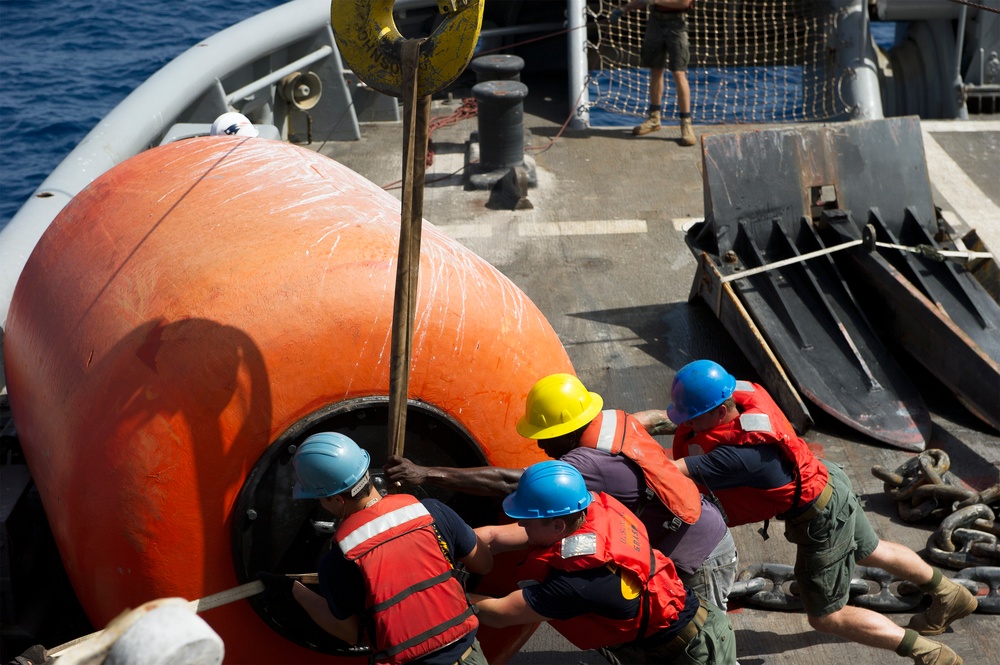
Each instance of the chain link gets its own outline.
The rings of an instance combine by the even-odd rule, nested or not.
[[[794,576],[794,567],[786,564],[763,563],[752,565],[740,573],[729,594],[729,600],[741,599],[745,604],[773,610],[800,611],[802,606]],[[850,585],[850,604],[884,613],[917,611],[929,605],[929,598],[912,583],[898,578],[879,568],[858,565]],[[954,582],[965,587],[979,598],[978,613],[1000,614],[1000,566],[975,566],[961,571],[953,578]]]
[[[899,516],[906,522],[942,520],[940,526],[928,541],[927,558],[939,565],[959,569],[967,567],[1000,564],[1000,546],[997,541],[1000,534],[996,524],[996,510],[1000,509],[1000,483],[979,492],[964,486],[959,478],[950,471],[950,458],[943,450],[929,449],[910,459],[892,472],[878,465],[872,467],[872,474],[883,481],[886,493],[895,503]]]

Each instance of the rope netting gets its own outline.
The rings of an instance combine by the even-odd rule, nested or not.
[[[687,74],[691,92],[693,121],[700,124],[812,121],[832,119],[848,110],[838,94],[840,75],[835,66],[833,48],[837,12],[829,3],[815,0],[695,0],[687,15],[691,58]],[[608,22],[612,10],[626,3],[615,0],[588,3],[592,13],[588,33],[591,108],[629,116],[645,116],[649,105],[648,70],[639,66],[639,55],[648,12],[642,9],[625,14],[616,22]],[[663,108],[666,117],[674,116],[676,98],[672,76],[665,75]]]

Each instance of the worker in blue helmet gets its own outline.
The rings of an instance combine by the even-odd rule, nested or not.
[[[624,663],[642,662],[731,665],[736,662],[734,633],[725,612],[702,600],[682,583],[671,560],[651,546],[643,523],[617,500],[607,494],[589,492],[581,472],[564,461],[546,461],[527,467],[519,480],[517,489],[503,500],[503,510],[518,523],[477,528],[477,534],[495,553],[527,548],[526,560],[518,567],[521,577],[518,590],[500,599],[473,594],[482,624],[495,627],[547,622],[579,649],[606,649],[609,655]]]
[[[641,519],[654,546],[671,559],[685,584],[721,609],[727,609],[727,598],[735,580],[738,556],[734,540],[717,506],[701,495],[693,482],[678,471],[651,433],[665,433],[666,412],[651,411],[634,414],[605,407],[602,396],[587,389],[579,378],[570,374],[555,373],[536,381],[526,397],[523,416],[516,423],[518,434],[535,441],[546,455],[570,464],[582,474],[589,490],[612,495]],[[388,479],[410,485],[432,484],[471,494],[505,496],[516,488],[524,468],[421,466],[401,456],[391,456],[384,465]]]
[[[953,622],[973,612],[979,603],[967,589],[951,581],[905,546],[879,539],[864,513],[844,468],[830,461],[820,461],[798,435],[767,391],[758,384],[737,380],[719,364],[705,359],[688,363],[677,372],[671,388],[672,401],[667,410],[670,420],[677,424],[672,450],[679,470],[720,501],[731,526],[764,521],[763,535],[767,538],[767,521],[775,517],[785,522],[785,538],[797,546],[795,573],[800,597],[812,628],[897,653],[923,665],[957,665],[963,661],[948,646],[926,638],[942,633]],[[847,605],[855,565],[875,566],[915,584],[933,597],[929,610],[915,615],[905,629],[874,610]]]
[[[418,663],[429,665],[487,665],[476,636],[478,622],[455,569],[460,561],[471,573],[484,574],[492,568],[492,555],[472,529],[454,511],[433,498],[420,501],[408,494],[382,496],[370,481],[368,453],[347,436],[330,431],[309,436],[296,451],[293,460],[296,479],[292,498],[317,501],[338,520],[333,549],[321,559],[318,570],[320,594],[280,576],[262,575],[265,584],[284,585],[318,625],[350,645],[367,644],[372,648],[372,662],[391,665]]]

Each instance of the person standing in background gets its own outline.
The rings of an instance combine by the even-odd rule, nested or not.
[[[610,21],[615,23],[622,14],[646,7],[649,13],[640,53],[640,65],[649,69],[650,104],[647,119],[633,129],[633,135],[642,136],[661,129],[661,117],[665,70],[669,69],[676,87],[678,116],[680,121],[680,145],[693,146],[696,142],[691,119],[691,98],[689,84],[686,73],[690,58],[690,53],[686,14],[693,0],[630,0],[625,6],[612,12]]]

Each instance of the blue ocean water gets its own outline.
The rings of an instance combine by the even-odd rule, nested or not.
[[[53,168],[124,97],[167,62],[206,37],[245,18],[281,4],[284,0],[241,0],[235,3],[218,0],[170,0],[166,2],[136,2],[132,0],[0,0],[0,193],[0,227],[4,226]]]
[[[4,226],[55,166],[128,93],[173,58],[202,39],[241,20],[282,3],[284,0],[243,0],[234,3],[217,0],[173,0],[157,3],[138,3],[133,0],[0,0],[0,197],[0,227]],[[876,41],[887,46],[892,44],[894,23],[873,25]],[[625,124],[635,122],[632,116],[623,116]]]

